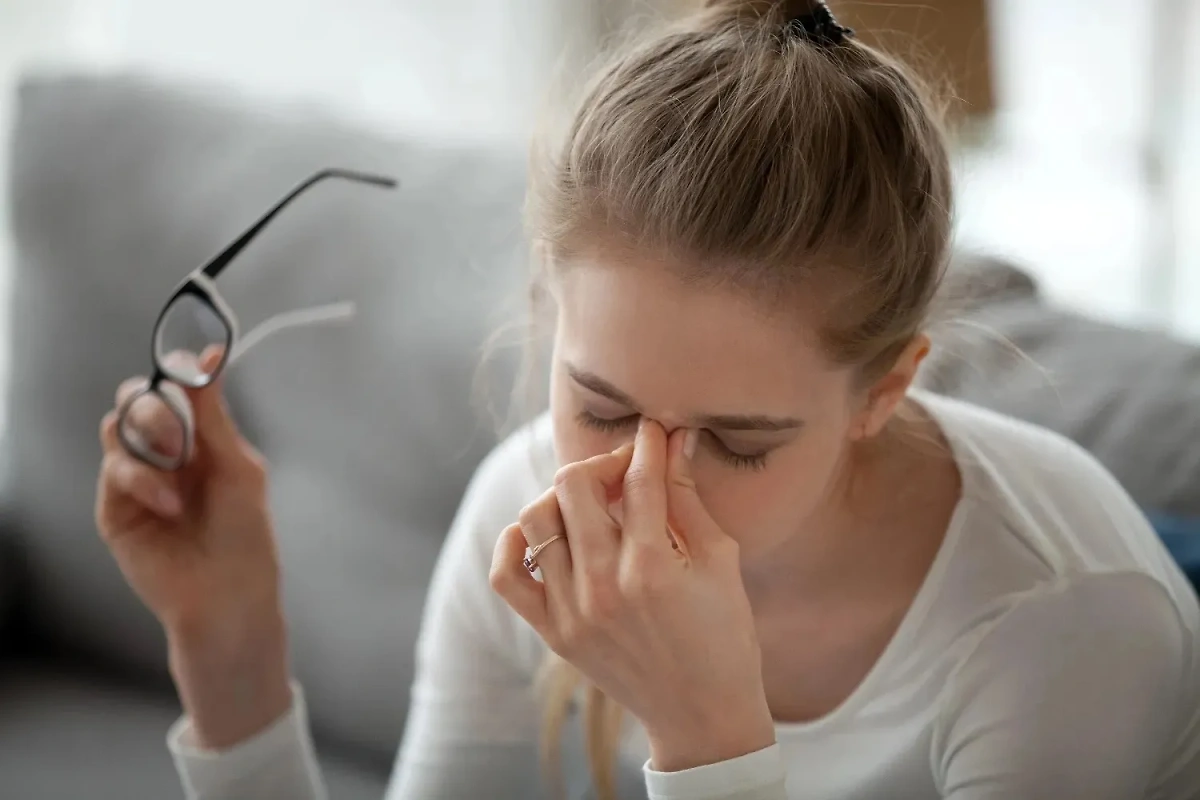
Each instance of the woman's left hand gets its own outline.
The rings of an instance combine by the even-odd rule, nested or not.
[[[640,425],[634,445],[561,468],[552,489],[522,511],[519,522],[504,530],[497,544],[491,572],[492,587],[545,639],[549,647],[640,720],[649,737],[654,769],[675,771],[734,758],[772,745],[776,738],[762,683],[761,658],[752,613],[741,577],[737,544],[710,518],[697,493],[689,466],[697,432],[679,428],[668,437],[661,425],[649,420]],[[550,543],[537,557],[543,580],[539,583],[522,564],[525,550],[560,534],[566,539]],[[619,524],[607,510],[617,496],[623,501],[623,520]]]

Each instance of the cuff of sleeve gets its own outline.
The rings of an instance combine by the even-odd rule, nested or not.
[[[323,796],[312,791],[321,785],[316,769],[316,757],[308,731],[307,711],[302,688],[292,681],[292,705],[288,712],[258,734],[228,749],[216,751],[200,748],[195,743],[190,718],[182,717],[173,724],[168,733],[167,743],[188,798],[218,798],[235,797],[252,788],[256,797],[277,797],[276,790],[300,791],[296,797]]]
[[[783,797],[782,790],[786,778],[779,744],[774,744],[766,748],[733,759],[676,772],[659,772],[652,769],[648,760],[643,769],[649,800],[719,800],[723,798],[766,798]]]

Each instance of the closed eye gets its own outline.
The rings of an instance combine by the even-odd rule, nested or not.
[[[728,464],[740,469],[760,470],[765,466],[770,450],[751,453],[738,452],[725,443],[719,436],[710,430],[705,429],[703,433],[718,456]]]
[[[738,452],[722,441],[718,435],[707,429],[702,431],[704,440],[712,451],[724,462],[735,468],[757,470],[765,467],[770,450],[753,453]],[[630,414],[612,418],[601,417],[587,410],[581,410],[577,415],[577,421],[581,426],[607,433],[611,433],[635,427],[640,419],[640,414]]]
[[[635,426],[640,418],[640,414],[631,414],[613,418],[609,418],[598,416],[587,410],[581,410],[577,416],[577,420],[582,426],[605,432],[613,432]]]

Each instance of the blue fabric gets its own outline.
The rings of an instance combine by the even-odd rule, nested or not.
[[[1193,586],[1200,590],[1200,518],[1182,518],[1163,515],[1150,514],[1149,519],[1170,553],[1190,580]]]

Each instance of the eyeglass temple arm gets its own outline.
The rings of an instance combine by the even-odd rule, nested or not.
[[[325,169],[311,176],[295,188],[279,201],[256,222],[233,242],[201,268],[204,275],[215,279],[225,267],[287,206],[296,198],[315,184],[329,178],[338,178],[385,188],[395,188],[397,181],[389,177],[341,169]]]
[[[334,323],[348,320],[354,316],[356,309],[354,302],[341,302],[282,313],[266,320],[251,330],[236,343],[226,362],[232,364],[252,348],[270,336],[287,329],[312,325]]]

